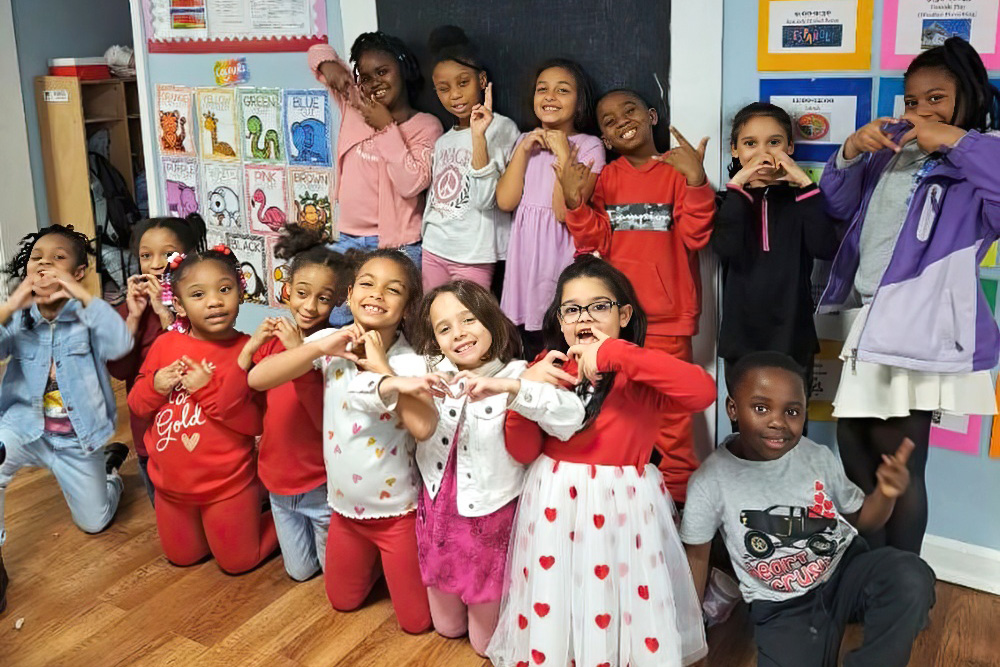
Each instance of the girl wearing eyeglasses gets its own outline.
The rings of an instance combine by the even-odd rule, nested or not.
[[[535,423],[509,410],[506,416],[506,448],[515,459],[530,466],[525,476],[508,565],[508,580],[497,627],[486,654],[498,666],[511,666],[527,660],[535,664],[630,664],[634,667],[690,664],[707,653],[700,606],[674,522],[675,508],[661,475],[649,462],[663,413],[684,414],[706,409],[715,399],[715,382],[703,369],[661,351],[643,348],[647,319],[626,276],[606,262],[586,254],[561,273],[554,300],[545,317],[544,332],[550,351],[520,377],[574,387],[585,403],[585,419],[581,428],[565,442],[543,433]]]

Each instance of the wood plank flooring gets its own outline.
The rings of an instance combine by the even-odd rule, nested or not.
[[[409,637],[398,628],[384,586],[377,587],[365,608],[347,615],[330,609],[320,577],[299,585],[287,577],[277,556],[246,576],[225,576],[212,561],[187,568],[173,567],[161,555],[153,514],[136,471],[136,461],[131,457],[123,469],[126,487],[117,518],[107,532],[91,537],[74,528],[58,486],[46,470],[24,469],[6,494],[8,542],[2,553],[12,580],[7,611],[0,616],[0,665],[7,667],[203,666],[334,667],[428,666],[486,667],[490,664],[474,654],[466,640],[446,640],[433,633]],[[1000,667],[1000,597],[939,583],[931,625],[918,639],[910,667]],[[744,606],[726,624],[709,632],[709,667],[753,667],[756,655]],[[854,626],[845,640],[845,649],[859,644],[861,631]],[[23,627],[15,629],[16,620],[23,618]]]

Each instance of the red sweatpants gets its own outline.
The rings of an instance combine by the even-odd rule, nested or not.
[[[664,416],[656,446],[662,458],[658,466],[674,501],[681,504],[685,501],[688,480],[700,464],[694,453],[692,419],[690,414],[670,414]],[[666,352],[677,358],[691,363],[693,357],[691,337],[685,336],[668,336],[646,335],[645,347]]]
[[[357,520],[346,518],[334,511],[331,515],[327,544],[325,570],[325,583],[328,597],[333,607],[339,611],[352,611],[362,605],[379,577],[378,560],[380,556],[390,596],[399,624],[406,633],[426,632],[432,626],[426,587],[422,583],[417,556],[416,527],[416,513],[412,512],[402,516],[376,519]]]
[[[214,556],[220,568],[228,574],[238,574],[251,570],[277,549],[277,539],[271,512],[261,513],[261,489],[255,482],[234,496],[217,502],[199,505],[178,503],[167,498],[161,493],[157,493],[155,511],[161,544],[167,559],[175,565],[184,566],[192,565],[210,555]]]

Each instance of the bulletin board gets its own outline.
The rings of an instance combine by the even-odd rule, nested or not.
[[[871,56],[873,0],[758,0],[759,4],[757,68],[762,71],[844,70],[869,69]]]

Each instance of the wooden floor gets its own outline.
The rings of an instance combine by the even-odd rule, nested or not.
[[[399,630],[384,588],[378,588],[362,610],[346,615],[330,610],[320,577],[300,585],[288,579],[277,556],[252,573],[237,577],[225,576],[212,561],[184,569],[171,566],[161,555],[152,511],[131,457],[123,469],[126,487],[117,518],[107,532],[88,537],[74,527],[58,487],[47,471],[25,469],[7,493],[7,527],[9,540],[3,554],[11,580],[7,612],[0,616],[0,666],[9,667],[176,665],[182,667],[202,665],[290,667],[307,665],[349,667],[400,665],[478,667],[490,664],[475,655],[465,640],[446,640],[432,633],[410,637]],[[1000,598],[941,583],[930,627],[918,638],[911,667],[982,667],[1000,665]],[[710,631],[709,667],[752,667],[755,663],[754,648],[744,606],[725,625]],[[854,627],[844,642],[847,648],[860,642],[860,632]]]

